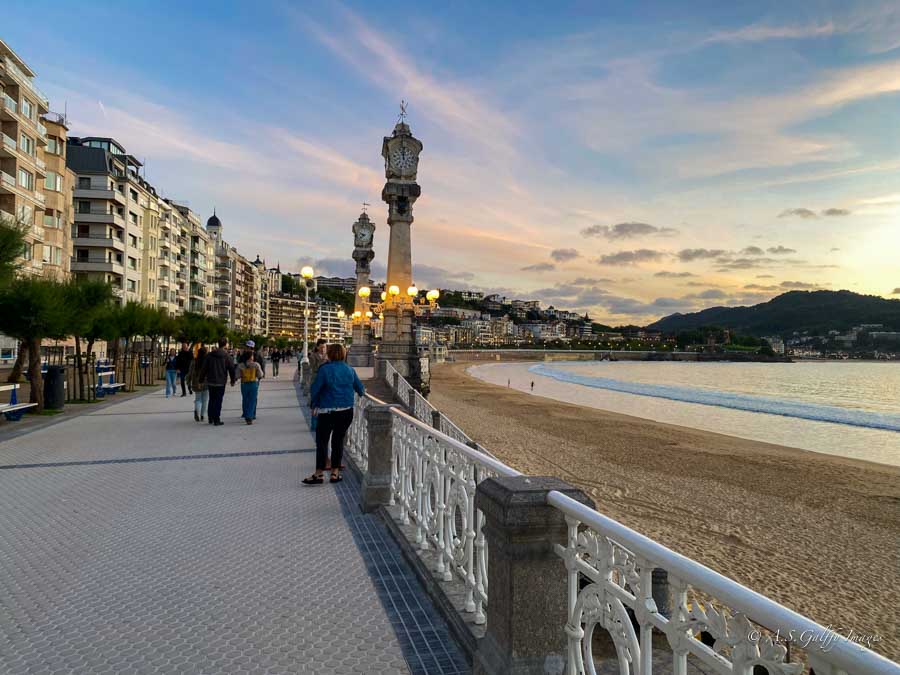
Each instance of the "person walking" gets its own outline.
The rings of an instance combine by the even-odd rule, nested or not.
[[[165,395],[167,399],[176,393],[176,380],[178,373],[178,366],[175,348],[171,348],[168,353],[165,364],[166,386],[165,391]]]
[[[276,348],[270,353],[270,358],[272,369],[272,373],[273,379],[278,379],[280,362],[281,362],[283,355],[281,351]]]
[[[203,421],[207,414],[209,398],[209,390],[206,385],[205,381],[201,379],[200,374],[207,355],[207,348],[201,346],[197,354],[196,358],[192,360],[189,373],[189,381],[195,397],[194,406],[194,419],[199,422]]]
[[[190,368],[191,363],[193,360],[193,355],[191,351],[189,343],[183,341],[181,350],[178,354],[177,359],[179,378],[182,392],[181,396],[186,397],[186,382]]]
[[[346,350],[340,343],[327,346],[326,355],[329,361],[320,366],[311,388],[311,400],[314,409],[317,413],[318,423],[316,431],[316,468],[314,473],[302,481],[305,485],[322,484],[328,456],[329,440],[331,448],[331,471],[330,482],[334,483],[342,481],[340,470],[342,461],[344,438],[353,418],[354,410],[354,392],[362,397],[365,393],[365,389],[353,368],[346,364]]]
[[[253,351],[247,353],[247,358],[238,365],[238,370],[241,382],[242,408],[242,416],[245,420],[247,425],[251,425],[256,418],[259,383],[265,376],[260,365],[256,361]]]
[[[200,379],[205,382],[209,391],[208,422],[215,426],[222,426],[221,413],[226,384],[229,380],[233,387],[236,380],[234,361],[225,349],[228,343],[227,338],[219,338],[218,343],[218,348],[208,353],[199,372]]]

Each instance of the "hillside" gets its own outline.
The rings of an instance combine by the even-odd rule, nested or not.
[[[767,302],[747,307],[713,307],[698,312],[685,314],[676,313],[662,318],[646,327],[667,332],[675,332],[711,325],[730,328],[744,334],[760,336],[807,331],[812,334],[823,334],[830,330],[844,331],[855,325],[867,323],[881,323],[888,329],[900,330],[900,300],[889,300],[876,296],[863,295],[843,290],[839,291],[792,291],[778,296]]]

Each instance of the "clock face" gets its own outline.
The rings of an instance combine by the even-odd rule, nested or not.
[[[372,228],[367,226],[362,226],[360,229],[359,236],[361,243],[364,245],[371,243],[373,234]]]
[[[415,154],[412,149],[402,145],[391,153],[391,163],[394,169],[398,170],[403,173],[407,173],[415,168],[417,161]]]

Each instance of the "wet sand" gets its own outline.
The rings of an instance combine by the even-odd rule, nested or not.
[[[897,661],[900,656],[900,468],[809,452],[573,405],[485,383],[464,373],[471,364],[447,364],[433,367],[431,401],[465,431],[508,465],[533,475],[556,475],[582,487],[595,501],[599,510],[640,532],[837,631],[878,636],[871,648]]]

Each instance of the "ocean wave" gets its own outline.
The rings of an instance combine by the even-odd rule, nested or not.
[[[867,428],[900,432],[900,415],[859,410],[751,395],[680,386],[651,384],[623,381],[609,378],[581,375],[544,364],[539,364],[529,368],[529,372],[564,382],[595,388],[643,396],[770,414],[816,421],[821,421]]]

